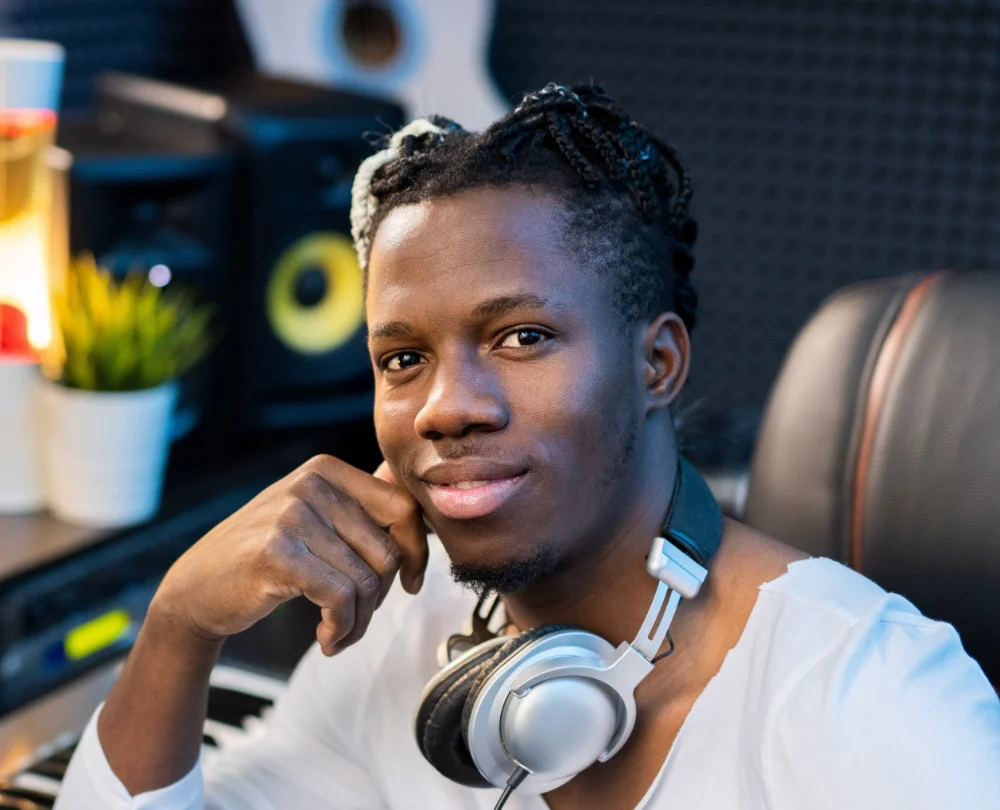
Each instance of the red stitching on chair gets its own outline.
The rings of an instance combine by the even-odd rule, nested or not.
[[[906,296],[896,320],[887,334],[875,363],[868,394],[854,480],[852,504],[849,552],[849,561],[852,568],[860,572],[862,568],[863,523],[866,489],[879,418],[886,393],[911,329],[926,298],[930,289],[948,271],[938,271],[923,278]]]

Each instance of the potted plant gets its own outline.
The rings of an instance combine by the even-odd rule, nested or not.
[[[190,291],[175,286],[159,287],[144,273],[133,272],[119,281],[87,255],[70,263],[62,289],[53,294],[54,349],[46,364],[48,379],[41,384],[44,465],[48,505],[54,514],[65,521],[105,527],[128,525],[150,519],[159,506],[170,440],[172,414],[177,397],[179,377],[205,356],[212,345],[212,307],[198,302]]]

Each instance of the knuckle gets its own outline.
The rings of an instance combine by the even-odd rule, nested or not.
[[[383,546],[382,557],[382,563],[383,573],[395,572],[399,568],[403,560],[402,550],[394,542],[388,542]]]
[[[357,584],[357,594],[361,601],[365,603],[371,603],[378,599],[381,589],[381,582],[377,575],[371,570],[361,575]]]
[[[324,477],[319,473],[313,469],[307,469],[301,473],[296,484],[297,489],[305,494],[314,495],[327,495],[331,494],[332,489]]]
[[[310,523],[315,518],[312,509],[302,498],[292,496],[287,500],[278,513],[278,524],[284,532],[291,532]]]
[[[262,554],[265,565],[270,569],[285,569],[298,557],[301,551],[301,542],[294,533],[286,528],[278,528],[269,535],[264,545]]]
[[[307,471],[316,472],[321,470],[328,469],[335,460],[334,457],[327,454],[318,454],[311,457],[300,469]]]
[[[357,598],[357,587],[353,581],[345,577],[341,579],[334,585],[333,596],[334,602],[338,606],[339,612],[344,613],[350,611]]]

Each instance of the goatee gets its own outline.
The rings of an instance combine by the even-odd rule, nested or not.
[[[494,592],[502,594],[515,594],[521,592],[541,579],[550,575],[555,571],[559,563],[559,556],[552,549],[542,549],[531,559],[510,561],[489,565],[480,565],[451,562],[451,574],[456,583],[474,592],[478,597],[488,592]]]

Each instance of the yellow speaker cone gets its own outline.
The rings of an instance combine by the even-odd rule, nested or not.
[[[287,248],[277,261],[266,289],[266,304],[268,319],[276,335],[289,348],[305,354],[322,354],[340,347],[354,335],[364,320],[362,274],[352,242],[344,235],[333,232],[316,232],[303,237]]]

